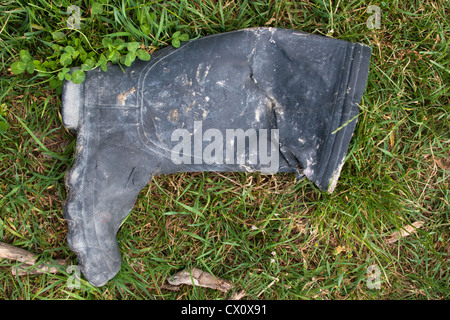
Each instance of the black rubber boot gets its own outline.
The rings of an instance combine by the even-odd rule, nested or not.
[[[83,274],[95,286],[102,286],[117,273],[122,263],[116,240],[116,234],[121,224],[132,208],[139,193],[154,175],[178,172],[213,171],[260,171],[264,173],[294,172],[300,180],[305,176],[316,184],[321,190],[332,192],[336,185],[357,120],[358,108],[365,86],[369,65],[370,47],[292,30],[269,28],[254,28],[214,35],[183,43],[178,49],[166,48],[155,53],[150,62],[137,61],[123,71],[117,66],[109,66],[107,71],[91,70],[81,85],[65,82],[63,94],[63,120],[66,127],[77,132],[77,148],[75,163],[67,178],[69,193],[65,208],[65,217],[68,222],[68,243],[77,254]]]

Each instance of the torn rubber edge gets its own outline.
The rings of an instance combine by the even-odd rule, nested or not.
[[[371,48],[363,44],[355,43],[346,47],[351,50],[345,62],[349,66],[343,69],[349,72],[343,72],[340,90],[333,109],[333,115],[328,132],[327,139],[323,148],[324,152],[320,158],[318,167],[320,171],[316,178],[311,180],[315,182],[320,189],[325,190],[329,193],[333,192],[335,188],[345,161],[352,136],[356,125],[359,112],[359,106],[366,86],[370,63]],[[340,118],[338,119],[336,114],[340,110]]]

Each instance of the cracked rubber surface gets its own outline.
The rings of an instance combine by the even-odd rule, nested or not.
[[[123,71],[117,66],[109,66],[108,71],[94,70],[87,72],[86,80],[80,85],[65,81],[63,93],[63,121],[65,126],[77,133],[76,161],[65,179],[69,191],[64,211],[68,226],[68,243],[77,255],[82,272],[90,283],[99,287],[116,275],[121,265],[121,258],[116,239],[116,235],[121,224],[132,209],[139,193],[155,175],[179,172],[214,171],[266,171],[262,163],[206,163],[193,152],[191,164],[175,164],[171,157],[171,151],[180,142],[171,136],[177,128],[193,133],[200,128],[202,132],[212,128],[224,133],[228,129],[278,130],[278,137],[267,135],[267,144],[277,141],[278,166],[272,172],[294,172],[299,180],[306,176],[322,190],[332,192],[336,185],[357,120],[358,108],[365,86],[369,66],[370,48],[364,45],[304,33],[294,30],[267,28],[253,28],[209,36],[183,43],[178,49],[166,48],[154,53],[150,62],[137,61]]]

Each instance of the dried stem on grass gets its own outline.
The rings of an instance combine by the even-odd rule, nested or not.
[[[53,266],[43,263],[36,265],[37,261],[37,255],[26,250],[4,243],[0,241],[0,258],[4,258],[15,261],[22,262],[23,264],[19,266],[14,266],[11,271],[13,275],[18,275],[20,276],[30,274],[57,273],[59,271],[57,267]],[[60,265],[66,265],[66,260],[62,259],[57,259],[53,261]]]

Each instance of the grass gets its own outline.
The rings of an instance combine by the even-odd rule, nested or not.
[[[450,169],[449,100],[449,8],[446,1],[370,1],[381,10],[380,29],[367,29],[367,2],[358,0],[340,1],[158,1],[139,4],[131,0],[103,1],[103,13],[91,14],[92,1],[74,1],[81,9],[81,30],[66,29],[68,1],[30,1],[4,1],[0,9],[0,100],[4,130],[0,134],[0,240],[39,254],[41,260],[65,258],[74,265],[78,262],[66,242],[66,223],[62,216],[62,207],[66,194],[63,175],[73,163],[76,138],[62,126],[60,91],[50,86],[50,74],[13,75],[8,68],[18,59],[20,50],[27,49],[36,60],[57,60],[51,48],[53,32],[64,32],[65,39],[78,38],[87,52],[101,51],[101,37],[108,35],[142,43],[153,50],[171,44],[171,35],[180,30],[191,38],[248,27],[263,26],[290,28],[370,45],[373,53],[368,81],[357,126],[337,188],[332,195],[321,192],[308,180],[296,182],[293,174],[261,175],[257,173],[183,173],[155,177],[140,194],[132,213],[119,231],[118,240],[123,259],[120,273],[104,287],[95,288],[82,278],[79,288],[70,288],[67,284],[73,274],[64,268],[57,274],[14,276],[9,272],[15,262],[0,259],[0,299],[223,299],[244,288],[247,299],[450,299],[449,236],[449,175]],[[185,267],[196,267],[233,282],[235,288],[228,294],[210,289],[184,286],[177,292],[160,289],[166,278]],[[389,245],[386,240],[391,233],[417,221],[425,223],[416,233]],[[380,290],[367,287],[367,269],[375,265],[380,272]],[[148,35],[140,27],[142,20],[148,26]]]

